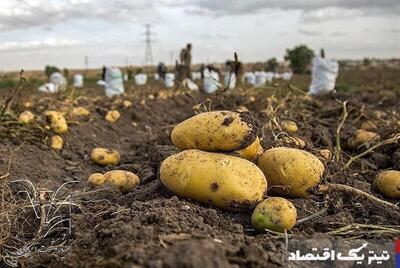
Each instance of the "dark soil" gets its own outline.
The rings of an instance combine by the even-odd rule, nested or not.
[[[60,153],[48,147],[49,132],[18,132],[0,138],[0,176],[9,172],[9,176],[0,181],[28,180],[38,189],[56,191],[64,182],[79,181],[67,185],[60,190],[76,205],[62,216],[71,218],[71,234],[60,229],[47,237],[35,240],[40,220],[28,209],[18,217],[17,227],[11,226],[10,236],[0,243],[3,250],[13,251],[7,245],[24,245],[37,241],[25,255],[14,257],[21,267],[252,267],[295,266],[287,261],[285,235],[254,232],[250,222],[250,213],[229,212],[176,196],[163,187],[158,178],[159,166],[163,159],[178,151],[171,143],[170,134],[175,125],[195,114],[194,106],[207,101],[208,96],[191,92],[171,92],[168,98],[159,93],[159,86],[154,83],[150,86],[129,89],[126,97],[107,99],[99,87],[89,87],[78,93],[81,97],[70,103],[60,96],[47,96],[27,90],[19,103],[30,100],[35,104],[30,110],[39,116],[46,109],[61,110],[66,107],[85,106],[91,111],[90,117],[77,120],[69,118],[69,132],[62,135],[66,144]],[[387,200],[372,189],[372,180],[380,169],[400,168],[400,148],[398,144],[385,145],[352,164],[348,170],[342,168],[350,156],[364,151],[366,147],[352,149],[347,146],[347,141],[364,120],[373,120],[382,140],[400,131],[400,99],[395,87],[400,84],[400,71],[392,70],[397,76],[390,73],[391,81],[385,81],[381,89],[372,78],[383,79],[386,69],[381,75],[369,76],[362,72],[354,77],[346,72],[338,80],[354,86],[352,90],[318,98],[308,98],[288,86],[287,82],[281,81],[261,89],[245,89],[227,93],[214,99],[210,104],[213,110],[233,110],[244,105],[264,128],[261,134],[264,149],[284,144],[272,137],[281,131],[273,125],[273,132],[268,124],[271,118],[271,104],[280,120],[293,120],[300,126],[296,136],[306,140],[306,150],[318,156],[327,165],[322,181],[348,185],[395,204],[396,200]],[[359,196],[337,192],[326,195],[314,192],[307,198],[291,199],[298,211],[298,220],[328,208],[321,215],[298,225],[289,232],[289,243],[301,239],[326,240],[379,239],[394,240],[399,234],[400,210],[396,211]],[[88,175],[97,172],[103,173],[113,169],[123,169],[134,172],[141,178],[141,185],[125,196],[108,187],[92,189],[87,184]],[[329,148],[333,153],[335,146],[336,130],[342,115],[342,102],[346,99],[349,115],[341,132],[342,161],[334,162],[323,159],[318,153],[318,149]],[[95,147],[103,147],[117,150],[121,156],[121,163],[117,166],[98,167],[90,161],[90,152]],[[391,225],[399,232],[378,231],[372,228],[354,228],[345,233],[333,234],[329,232],[351,224]],[[110,108],[118,108],[122,117],[115,123],[104,121],[104,115]],[[21,189],[21,184],[10,184],[12,198],[4,198],[2,202],[23,199],[27,196],[16,191]],[[121,100],[132,100],[133,107],[123,108]],[[368,78],[364,84],[360,82],[360,75]],[[24,221],[30,224],[21,228]],[[0,261],[0,268],[7,264]],[[23,109],[16,106],[16,112]]]

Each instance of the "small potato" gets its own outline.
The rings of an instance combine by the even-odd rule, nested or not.
[[[261,147],[260,139],[257,137],[255,141],[249,146],[242,150],[236,152],[240,155],[240,156],[248,160],[253,161],[254,161],[262,154],[263,150],[262,145]]]
[[[169,157],[162,162],[160,169],[160,180],[167,188],[180,196],[191,198],[203,203],[210,203],[219,207],[233,210],[246,209],[261,201],[267,188],[267,182],[263,173],[256,165],[245,159],[228,155],[201,151],[202,150],[191,149],[176,154]]]
[[[87,109],[83,107],[76,107],[72,109],[71,114],[72,116],[77,117],[81,117],[88,116],[90,115],[90,111]]]
[[[57,135],[55,135],[51,137],[51,142],[50,147],[53,149],[58,150],[62,150],[64,142],[61,136]]]
[[[128,108],[132,106],[134,104],[132,102],[128,100],[124,100],[123,102],[123,106],[124,108]]]
[[[358,129],[360,130],[356,130],[353,137],[351,137],[348,141],[348,145],[352,148],[356,148],[365,143],[370,142],[374,140],[376,140],[380,138],[378,134],[374,132],[367,131],[362,129]]]
[[[181,150],[190,149],[200,149],[206,151],[235,151],[244,149],[254,142],[258,133],[258,125],[253,117],[247,112],[235,111],[237,112],[227,111],[215,111],[213,112],[207,112],[196,115],[178,124],[173,130],[171,136],[173,144]]]
[[[387,170],[389,171],[384,171],[379,173],[376,177],[374,181],[374,185],[376,189],[378,189],[381,193],[387,197],[391,198],[398,199],[400,198],[400,171],[394,170]]]
[[[119,153],[115,150],[108,149],[104,148],[96,148],[92,150],[91,157],[92,161],[97,164],[105,166],[106,165],[117,165],[120,161],[120,157]]]
[[[270,186],[275,186],[277,187],[272,187],[271,192],[279,195],[286,195],[292,197],[303,197],[307,195],[307,190],[312,187],[318,184],[324,171],[324,165],[319,159],[310,153],[299,149],[282,147],[277,147],[266,151],[258,158],[258,165],[264,173]],[[288,191],[284,190],[289,187]]]
[[[297,211],[293,204],[289,201],[283,198],[277,197],[271,197],[258,204],[254,211],[252,215],[251,220],[253,226],[256,230],[263,231],[266,229],[278,232],[284,232],[293,228],[296,222],[297,218]]]
[[[297,125],[294,121],[284,121],[280,123],[282,124],[281,125],[284,131],[292,133],[297,132],[298,128]]]
[[[332,158],[332,152],[328,149],[321,149],[320,151],[319,149],[319,154],[324,158],[327,160],[331,160]]]
[[[26,108],[32,108],[33,106],[33,102],[29,101],[25,101],[27,102],[24,102],[23,106]]]
[[[120,117],[120,113],[116,110],[111,110],[109,111],[108,111],[105,117],[105,120],[112,123],[117,121]]]
[[[306,145],[305,141],[298,137],[285,137],[283,140],[284,143],[293,145],[300,148],[304,148]]]
[[[33,113],[29,111],[25,111],[23,112],[19,115],[18,120],[20,123],[27,124],[33,122],[35,118]]]
[[[50,126],[52,130],[56,133],[60,134],[64,133],[68,131],[68,125],[66,120],[63,114],[56,111],[46,111],[44,114],[46,118],[47,121],[50,122]]]
[[[248,108],[244,106],[239,106],[237,109],[237,111],[240,111],[249,112]]]
[[[106,183],[108,183],[117,188],[118,188],[121,193],[127,193],[131,191],[138,185],[140,184],[140,180],[138,176],[135,174],[131,172],[123,170],[114,170],[112,171],[106,172],[104,175]]]
[[[106,179],[104,175],[100,173],[94,173],[89,177],[88,182],[91,187],[94,187],[104,185]]]
[[[373,121],[369,120],[364,122],[363,122],[360,128],[360,129],[367,130],[376,130],[378,127],[377,126]]]

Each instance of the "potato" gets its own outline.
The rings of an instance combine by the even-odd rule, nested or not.
[[[380,191],[381,193],[387,197],[391,198],[398,199],[400,198],[400,171],[394,170],[387,170],[389,171],[384,171],[379,173],[376,177],[374,181],[374,185],[376,189]]]
[[[134,104],[132,102],[128,100],[124,100],[123,102],[123,106],[124,108],[128,108],[132,106]]]
[[[94,173],[89,177],[88,182],[91,187],[94,187],[104,185],[106,179],[104,175],[100,173]]]
[[[71,114],[72,116],[77,117],[89,116],[90,115],[90,111],[87,109],[83,107],[76,107],[72,109]]]
[[[328,149],[321,149],[320,151],[319,149],[319,154],[324,158],[327,160],[331,160],[332,158],[332,152]]]
[[[284,131],[293,133],[297,131],[298,129],[297,124],[293,121],[284,121],[280,123],[282,124],[281,125]]]
[[[253,143],[257,136],[258,130],[258,126],[254,118],[247,112],[243,112],[239,111],[235,112],[229,111],[215,111],[198,114],[178,124],[173,130],[171,136],[173,144],[181,150],[190,149],[199,149],[207,151],[235,151],[244,149]]]
[[[361,129],[357,130],[356,130],[353,137],[351,137],[348,141],[348,145],[352,148],[356,148],[365,143],[370,142],[374,140],[379,139],[379,135],[377,133],[368,131]]]
[[[51,137],[51,142],[50,147],[56,150],[62,150],[64,142],[61,136],[57,135],[55,135]]]
[[[324,171],[324,165],[319,159],[310,153],[299,149],[282,147],[277,147],[266,151],[258,158],[258,165],[264,173],[270,186],[276,186],[278,187],[272,187],[271,193],[282,195],[287,195],[291,197],[303,197],[307,195],[307,190],[312,187],[318,184]],[[288,191],[284,190],[289,187]]]
[[[180,196],[191,198],[200,202],[213,204],[219,207],[234,210],[248,208],[262,200],[267,187],[267,182],[263,173],[256,165],[245,159],[233,156],[203,151],[195,149],[189,149],[176,154],[169,157],[162,162],[160,169],[160,180],[167,188]]]
[[[304,148],[306,145],[305,141],[298,137],[284,137],[283,142],[286,144],[290,144],[300,148]]]
[[[47,121],[50,122],[50,126],[52,130],[56,133],[60,134],[64,133],[68,131],[68,125],[66,120],[63,114],[56,111],[46,111],[44,114],[46,118]]]
[[[32,108],[33,106],[33,102],[31,101],[28,101],[24,102],[23,106],[26,108]]]
[[[25,111],[23,112],[19,115],[18,120],[20,123],[27,124],[33,122],[35,118],[33,113],[29,111]]]
[[[253,161],[254,161],[262,154],[263,150],[262,145],[261,147],[260,139],[257,137],[255,141],[249,146],[242,150],[236,152],[240,155],[240,156],[248,160]]]
[[[129,192],[138,185],[140,184],[140,180],[138,176],[135,174],[131,172],[123,170],[111,170],[113,171],[106,172],[104,175],[106,183],[108,183],[117,188],[118,188],[121,193],[125,193]]]
[[[117,165],[120,161],[120,157],[119,153],[115,150],[103,148],[96,148],[92,150],[91,157],[92,161],[97,164],[105,166],[106,165]]]
[[[378,127],[377,126],[373,121],[369,120],[364,122],[363,122],[360,128],[360,129],[367,130],[376,130]]]
[[[289,201],[283,198],[277,197],[271,197],[258,204],[254,211],[252,215],[251,220],[253,227],[257,230],[262,231],[266,229],[278,232],[286,232],[284,231],[292,229],[296,222],[297,218],[297,211],[293,204]]]
[[[112,123],[117,121],[120,117],[120,113],[116,110],[111,110],[109,111],[108,111],[105,117],[105,120]]]

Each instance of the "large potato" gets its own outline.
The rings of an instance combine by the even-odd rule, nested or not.
[[[251,220],[253,227],[257,230],[262,231],[266,229],[278,232],[283,232],[292,229],[296,222],[297,218],[297,211],[293,204],[289,201],[283,198],[277,197],[271,197],[258,204],[254,211],[252,215]]]
[[[246,159],[251,161],[255,161],[258,157],[258,156],[262,154],[263,150],[262,145],[261,147],[260,139],[257,137],[255,141],[249,146],[242,150],[236,152],[240,155],[240,156]]]
[[[387,170],[389,171],[384,171],[379,173],[376,177],[374,181],[374,185],[381,193],[387,197],[396,199],[400,198],[400,171],[392,170]]]
[[[171,137],[173,144],[182,150],[189,149],[199,149],[207,151],[235,151],[244,149],[253,143],[257,137],[258,129],[258,125],[253,117],[247,112],[243,112],[239,111],[235,112],[231,111],[215,111],[213,112],[208,112],[196,115],[180,123],[173,129]]]
[[[203,203],[210,203],[222,208],[233,209],[239,209],[248,208],[262,200],[267,187],[267,183],[264,175],[260,169],[254,164],[249,161],[242,158],[216,153],[206,152],[194,149],[190,149],[168,157],[161,165],[160,172],[161,182],[170,190],[181,196],[188,197]]]
[[[106,165],[116,165],[120,162],[120,157],[119,153],[115,150],[108,149],[104,148],[96,148],[92,150],[91,157],[92,161],[97,164],[105,166]]]
[[[135,174],[131,172],[123,170],[114,170],[107,172],[104,174],[105,180],[105,182],[110,184],[115,187],[119,189],[121,193],[125,193],[129,192],[138,185],[140,184],[140,180],[138,176]]]
[[[271,193],[282,195],[287,195],[293,197],[299,197],[306,196],[308,189],[318,184],[324,171],[324,165],[317,157],[305,151],[299,149],[282,147],[277,147],[266,151],[258,158],[258,165],[264,173],[271,187],[272,186],[276,186],[271,188]]]

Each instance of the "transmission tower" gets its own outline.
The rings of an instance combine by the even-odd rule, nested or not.
[[[146,24],[145,27],[146,28],[145,33],[145,41],[146,45],[145,50],[145,59],[144,61],[145,65],[152,65],[153,63],[153,58],[151,42],[152,44],[152,37],[151,39],[152,34],[151,30],[151,26],[150,24]]]

